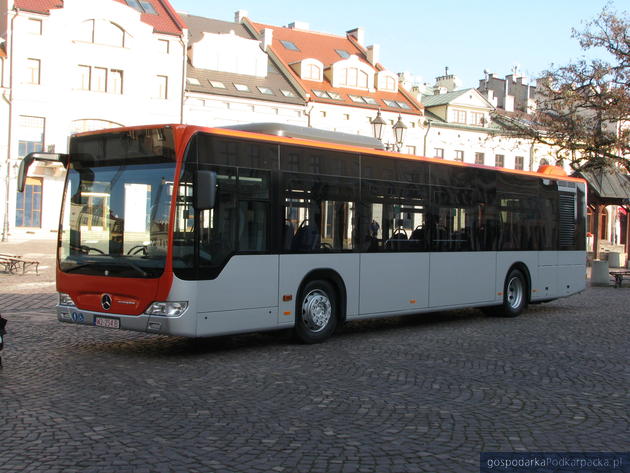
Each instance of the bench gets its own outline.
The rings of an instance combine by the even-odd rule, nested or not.
[[[623,282],[624,278],[626,278],[630,279],[630,271],[610,271],[609,274],[613,277],[615,281],[614,286],[615,288],[619,288],[622,287]]]
[[[4,269],[6,272],[13,273],[21,267],[22,269],[22,274],[24,274],[28,268],[34,266],[37,276],[38,272],[39,261],[33,260],[28,260],[24,259],[20,256],[11,255],[5,254],[0,254],[0,265],[4,266]]]

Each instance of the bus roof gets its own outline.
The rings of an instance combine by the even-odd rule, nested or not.
[[[374,138],[292,125],[273,123],[253,123],[224,127],[205,127],[196,125],[176,124],[170,124],[139,126],[116,128],[80,133],[72,136],[83,136],[91,134],[122,132],[129,130],[170,127],[188,136],[198,132],[203,132],[221,136],[261,140],[271,142],[348,152],[353,153],[360,153],[391,158],[419,161],[446,166],[486,169],[491,171],[549,179],[587,183],[583,178],[568,176],[562,167],[550,165],[541,166],[537,171],[516,170],[505,168],[425,157],[384,150],[382,143]]]

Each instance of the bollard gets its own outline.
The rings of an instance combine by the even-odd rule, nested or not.
[[[6,333],[5,326],[6,328],[7,320],[3,318],[2,317],[0,313],[0,352],[1,352],[3,348],[4,336]],[[0,355],[0,369],[2,366],[2,359]]]
[[[592,264],[591,273],[591,285],[598,286],[608,286],[610,282],[609,267],[609,262],[602,260],[593,260]]]

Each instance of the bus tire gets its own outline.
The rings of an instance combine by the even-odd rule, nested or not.
[[[521,314],[526,308],[528,304],[527,291],[528,288],[527,279],[521,270],[517,269],[512,269],[508,274],[504,283],[503,302],[501,305],[481,308],[488,315],[504,317],[515,317]]]
[[[301,341],[309,344],[318,343],[323,341],[332,335],[336,328],[338,320],[338,303],[335,290],[329,282],[321,280],[314,280],[306,283],[301,292],[297,307],[297,314],[294,332],[297,338]]]
[[[505,281],[504,290],[503,302],[501,315],[507,317],[515,317],[521,314],[526,308],[528,303],[527,290],[528,286],[527,279],[523,273],[517,269],[512,269],[509,273]]]

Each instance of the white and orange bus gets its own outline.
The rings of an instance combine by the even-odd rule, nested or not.
[[[518,316],[528,305],[578,293],[585,288],[585,251],[586,183],[550,166],[538,172],[515,171],[405,155],[381,150],[377,141],[369,138],[277,124],[262,124],[229,128],[209,128],[181,125],[124,128],[73,135],[68,155],[31,154],[22,161],[18,186],[22,186],[33,159],[61,160],[68,169],[59,228],[57,269],[58,317],[61,322],[191,337],[290,328],[306,343],[324,341],[343,321],[470,307],[488,308],[507,316]]]

